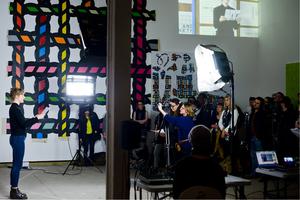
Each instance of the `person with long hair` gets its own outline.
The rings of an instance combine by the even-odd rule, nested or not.
[[[11,129],[10,144],[12,148],[13,158],[12,167],[10,177],[11,190],[10,191],[10,199],[26,199],[28,198],[26,194],[21,192],[18,187],[20,172],[22,167],[25,150],[26,128],[30,127],[34,124],[38,122],[38,120],[44,118],[45,114],[45,109],[41,114],[37,114],[34,118],[29,119],[25,119],[23,110],[20,104],[24,103],[24,90],[17,88],[12,88],[10,92],[10,96],[12,104],[11,105],[9,111],[10,125]]]
[[[223,109],[223,104],[219,103],[218,102],[216,109],[216,110],[213,115],[211,127],[212,131],[212,142],[213,154],[214,158],[218,161],[222,161],[224,158],[224,154],[222,146],[220,144],[220,137],[221,133],[220,128],[219,129],[218,123],[221,117]]]
[[[234,108],[234,120],[232,117],[232,106],[234,106],[231,102],[231,96],[227,95],[224,99],[224,109],[222,112],[218,125],[220,129],[221,133],[220,138],[220,144],[221,144],[224,151],[224,159],[221,163],[222,167],[229,175],[232,171],[231,158],[230,153],[231,155],[231,145],[229,140],[234,136],[236,132],[235,127],[236,129],[237,120],[239,115],[237,110],[238,109]],[[232,127],[232,119],[234,123],[234,127]]]
[[[174,98],[170,100],[169,104],[171,109],[170,110],[170,115],[174,116],[178,116],[182,115],[180,113],[180,108],[182,105],[179,100],[180,99]]]
[[[296,115],[298,114],[293,108],[290,97],[284,96],[280,104],[281,108],[281,112],[279,116],[278,127],[278,135],[277,154],[280,162],[282,161],[284,157],[299,157],[299,140],[296,135],[294,135],[291,131],[291,130],[295,125],[295,120],[296,122],[298,116]]]
[[[253,111],[250,116],[249,132],[250,134],[248,137],[250,141],[249,142],[250,146],[251,166],[251,174],[254,178],[255,174],[255,170],[258,166],[258,162],[256,156],[256,152],[258,151],[267,150],[263,147],[265,147],[266,131],[265,122],[266,118],[265,117],[265,113],[263,108],[264,104],[264,99],[260,97],[256,97]]]
[[[170,139],[170,164],[172,165],[175,163],[177,155],[177,151],[175,148],[175,144],[177,143],[178,139],[178,127],[172,124],[167,122],[164,119],[165,126],[168,130]],[[168,113],[172,116],[181,116],[180,111],[182,104],[178,98],[172,98],[169,103],[170,109],[170,113]]]
[[[191,145],[188,139],[188,135],[191,129],[193,128],[194,124],[193,119],[194,113],[193,108],[190,104],[186,103],[183,104],[180,108],[180,114],[183,116],[172,116],[168,114],[163,110],[162,105],[160,102],[158,105],[158,111],[163,114],[165,120],[169,123],[174,125],[174,126],[178,127],[178,138],[177,149],[180,153],[179,159],[180,158],[184,157],[191,154]]]

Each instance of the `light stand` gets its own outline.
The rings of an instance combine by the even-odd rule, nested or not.
[[[170,132],[168,127],[166,127],[165,142],[167,153],[167,159],[166,168],[168,169],[170,166]]]
[[[197,68],[197,76],[198,90],[199,92],[203,91],[207,91],[207,92],[211,91],[220,90],[227,83],[231,83],[231,112],[231,128],[229,131],[229,135],[225,137],[229,145],[229,152],[232,156],[233,148],[233,141],[235,133],[234,111],[235,107],[234,100],[234,83],[233,64],[228,59],[226,54],[224,50],[219,47],[215,45],[205,45],[201,44],[196,46],[195,51],[195,57]]]
[[[229,61],[229,62],[231,66],[231,70],[232,72],[230,80],[231,84],[231,109],[232,115],[231,126],[230,143],[230,154],[232,154],[233,146],[233,138],[235,134],[234,116],[235,101],[234,100],[234,78],[233,67],[233,63]]]
[[[80,162],[81,163],[82,158],[81,151],[81,143],[79,139],[79,146],[77,150],[76,151],[76,152],[71,160],[68,164],[62,175],[65,175],[68,169],[71,165],[73,165],[73,169],[72,167],[73,170],[77,161],[78,166]]]
[[[81,153],[88,159],[91,164],[92,162],[92,165],[102,173],[104,172],[99,168],[97,167],[95,162],[90,159],[81,149],[81,145],[82,143],[79,139],[79,146],[71,161],[68,164],[68,165],[64,171],[62,175],[65,175],[70,166],[73,165],[73,169],[72,167],[73,170],[76,164],[77,161],[77,165],[81,165],[81,160],[83,159]]]

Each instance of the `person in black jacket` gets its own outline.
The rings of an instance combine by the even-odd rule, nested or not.
[[[195,116],[193,119],[195,125],[205,125],[206,127],[210,127],[212,118],[211,113],[212,109],[210,107],[208,103],[208,99],[206,94],[204,93],[200,93],[197,98],[198,100],[197,105],[198,107],[196,111],[195,112]]]
[[[38,120],[43,118],[45,115],[45,110],[41,114],[37,114],[34,118],[29,119],[25,119],[23,110],[20,104],[24,103],[24,93],[23,89],[16,88],[12,88],[10,92],[10,97],[12,102],[11,106],[9,110],[10,126],[11,129],[10,144],[12,148],[13,155],[12,170],[11,168],[10,181],[11,186],[10,195],[10,199],[26,199],[28,198],[26,194],[21,192],[18,187],[20,171],[22,167],[25,149],[26,128],[30,127],[34,124],[38,122]]]
[[[299,157],[299,138],[291,132],[291,128],[295,128],[295,120],[296,122],[298,116],[296,111],[293,108],[291,101],[289,97],[285,96],[282,100],[280,104],[281,108],[281,112],[278,118],[278,138],[277,153],[279,161],[280,162],[282,162],[284,157]]]
[[[216,34],[217,36],[221,36],[234,37],[234,33],[233,29],[237,29],[239,26],[240,19],[238,18],[235,20],[230,20],[225,17],[225,13],[227,9],[230,10],[234,10],[234,8],[230,7],[229,4],[229,0],[222,0],[222,4],[214,9],[213,12],[213,24],[214,26],[217,30]]]
[[[80,113],[79,116],[79,136],[80,144],[82,144],[84,149],[84,157],[85,165],[90,165],[88,158],[88,150],[89,152],[89,157],[92,161],[94,158],[94,146],[96,138],[101,138],[99,130],[100,122],[98,117],[96,113],[91,110],[93,109],[89,106],[87,106],[82,108]]]
[[[265,149],[264,147],[266,142],[265,143],[266,134],[265,129],[266,131],[265,122],[266,120],[264,111],[263,110],[263,106],[264,102],[263,98],[259,97],[258,96],[255,100],[254,109],[250,116],[249,131],[250,135],[248,137],[250,141],[250,146],[251,166],[251,175],[254,176],[255,174],[255,169],[257,168],[258,164],[256,154],[257,151],[261,151]]]
[[[190,131],[189,135],[189,139],[192,145],[192,155],[184,158],[177,163],[175,167],[175,173],[173,187],[173,195],[174,199],[178,199],[181,193],[187,189],[194,186],[204,186],[214,188],[219,191],[222,198],[225,199],[225,192],[226,188],[225,183],[225,173],[219,164],[213,160],[210,156],[211,152],[211,136],[210,132],[208,128],[202,125],[197,125]]]

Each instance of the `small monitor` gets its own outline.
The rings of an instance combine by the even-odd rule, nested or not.
[[[283,159],[284,163],[284,166],[288,167],[292,167],[295,166],[295,162],[293,158],[294,157],[284,157]]]
[[[256,152],[259,168],[260,167],[270,167],[278,165],[278,161],[277,156],[275,151],[260,151]]]
[[[95,78],[91,76],[77,75],[69,75],[67,76],[66,85],[66,101],[70,101],[76,103],[85,103],[89,102],[94,98],[95,94]]]

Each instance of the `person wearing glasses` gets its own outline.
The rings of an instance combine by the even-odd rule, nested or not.
[[[170,124],[175,125],[178,129],[178,142],[176,146],[178,152],[180,152],[178,157],[177,160],[191,154],[191,145],[188,139],[188,135],[190,131],[193,127],[194,125],[193,118],[194,114],[193,107],[188,103],[184,103],[180,108],[180,114],[183,116],[172,116],[164,111],[160,102],[158,105],[158,111],[164,116],[164,120]]]
[[[172,165],[175,163],[178,151],[175,149],[175,144],[177,143],[178,139],[178,127],[170,123],[167,123],[164,119],[164,122],[169,132],[170,142],[170,164]],[[172,98],[169,103],[170,109],[170,115],[173,116],[182,116],[180,113],[180,109],[182,105],[182,104],[178,98]]]

